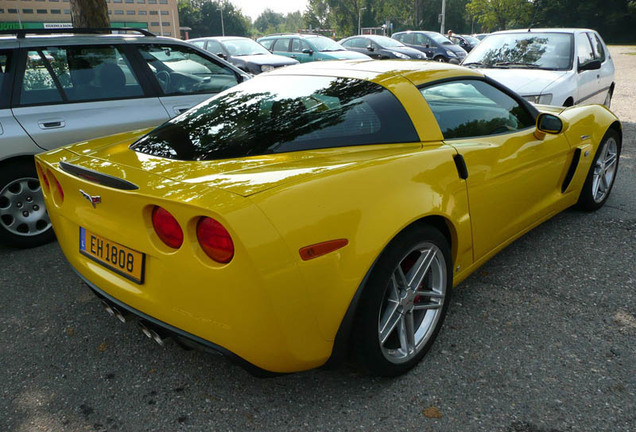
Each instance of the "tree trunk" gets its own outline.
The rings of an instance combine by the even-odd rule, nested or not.
[[[106,0],[70,0],[71,10],[71,20],[74,28],[106,28],[110,27],[110,22]]]

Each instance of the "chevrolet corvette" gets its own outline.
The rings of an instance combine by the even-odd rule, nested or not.
[[[599,209],[607,200],[616,177],[622,140],[621,122],[607,109],[599,105],[564,108],[534,105],[477,71],[441,63],[412,61],[348,61],[295,66],[264,74],[228,90],[152,130],[139,130],[75,144],[36,156],[36,164],[50,218],[64,254],[81,279],[104,301],[108,311],[123,320],[131,317],[139,322],[144,332],[159,342],[172,335],[179,343],[207,347],[221,352],[256,373],[287,373],[335,364],[349,354],[371,375],[397,376],[414,367],[429,350],[442,325],[453,287],[517,238],[571,205],[589,211]]]

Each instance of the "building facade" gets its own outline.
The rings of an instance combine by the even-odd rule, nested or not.
[[[109,15],[112,27],[129,27],[146,29],[158,35],[180,38],[177,0],[106,0]],[[0,30],[26,28],[56,28],[71,27],[70,0],[0,0]]]

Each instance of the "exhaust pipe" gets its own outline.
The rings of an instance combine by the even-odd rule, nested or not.
[[[167,339],[167,335],[160,329],[146,321],[140,320],[138,324],[143,334],[154,341],[161,346],[165,346],[165,339]]]
[[[126,318],[123,312],[121,311],[115,306],[104,300],[102,300],[102,304],[107,313],[112,316],[117,318],[117,319],[123,323],[127,322],[126,321]]]

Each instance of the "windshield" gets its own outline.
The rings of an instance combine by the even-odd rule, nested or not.
[[[539,33],[529,32],[522,33],[494,34],[485,39],[469,53],[463,64],[467,66],[472,66],[488,68],[533,68],[551,70],[571,70],[573,54],[572,45],[573,40],[572,35],[563,33]]]
[[[438,33],[427,33],[425,34],[439,44],[444,45],[453,45],[453,43],[448,39],[444,36]]]
[[[419,138],[408,115],[396,97],[382,86],[366,81],[347,78],[304,76],[269,76],[251,80],[220,94],[194,109],[165,123],[131,145],[131,150],[176,160],[215,160],[314,149],[361,145],[417,142]]]
[[[473,45],[476,45],[480,43],[480,40],[475,37],[466,35],[461,36],[469,43]]]
[[[385,37],[376,37],[378,38],[373,38],[371,39],[383,47],[387,48],[400,47],[404,47],[405,45],[399,41],[391,38]]]
[[[250,39],[234,39],[230,40],[222,41],[225,47],[231,56],[245,56],[249,55],[270,54],[268,50],[258,43]]]
[[[306,39],[311,42],[314,46],[316,50],[321,52],[328,51],[341,51],[345,49],[336,42],[331,39],[321,36]]]

